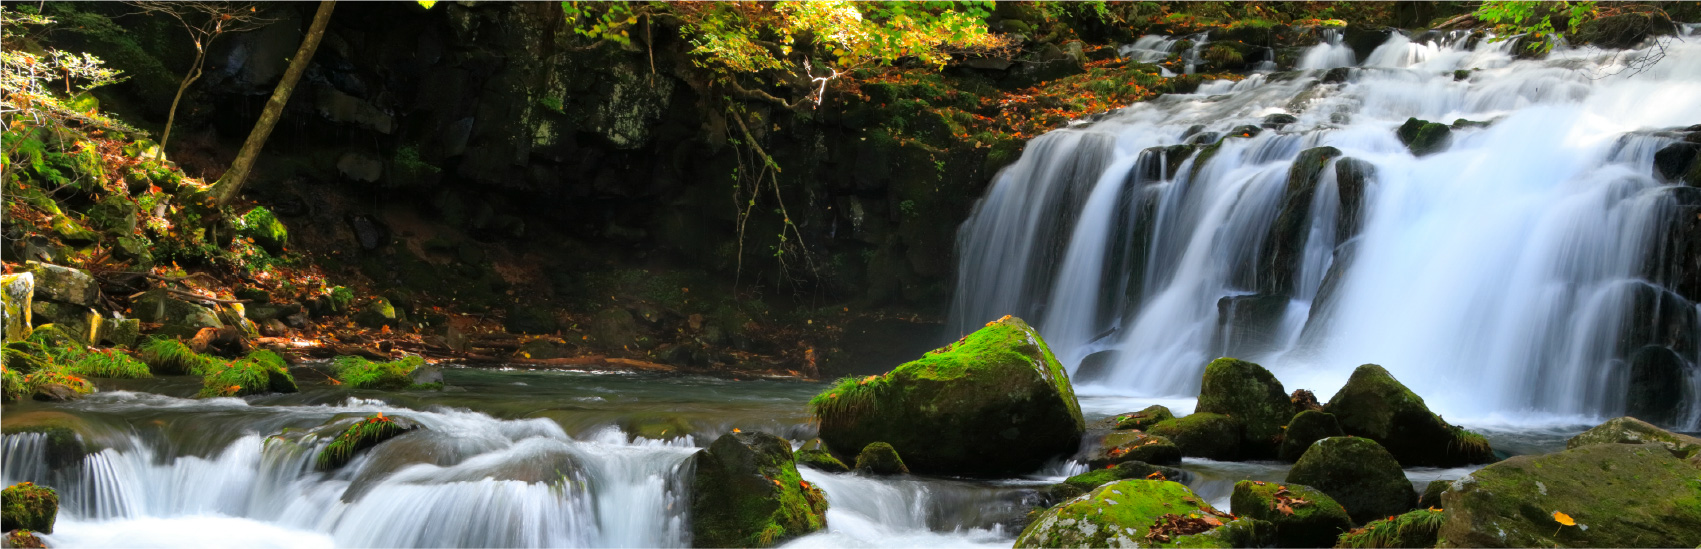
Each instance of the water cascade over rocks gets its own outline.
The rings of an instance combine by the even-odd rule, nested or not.
[[[1449,418],[1501,423],[1586,422],[1629,412],[1680,428],[1701,428],[1701,311],[1693,285],[1671,250],[1687,250],[1680,224],[1701,202],[1695,188],[1656,174],[1656,152],[1684,140],[1701,119],[1701,45],[1671,40],[1661,61],[1639,72],[1629,66],[1643,52],[1561,47],[1543,60],[1516,60],[1509,44],[1442,32],[1412,38],[1396,32],[1355,66],[1355,54],[1333,37],[1305,52],[1298,72],[1255,74],[1241,81],[1208,81],[1194,94],[1168,96],[1036,138],[994,182],[959,233],[959,279],[951,315],[950,338],[1006,313],[1027,318],[1039,329],[1082,393],[1191,398],[1206,363],[1219,356],[1242,357],[1268,366],[1286,384],[1327,394],[1340,387],[1358,364],[1380,363]],[[1131,52],[1167,50],[1168,42],[1142,39]],[[1410,122],[1415,141],[1409,147],[1395,130]]]

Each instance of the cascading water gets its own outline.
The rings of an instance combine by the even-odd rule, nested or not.
[[[1561,47],[1544,60],[1515,60],[1508,41],[1475,40],[1463,33],[1435,33],[1416,39],[1396,33],[1345,76],[1318,70],[1208,82],[1193,94],[1168,96],[1034,139],[1018,162],[1002,171],[959,233],[959,285],[952,311],[952,338],[1004,313],[1023,316],[1038,326],[1085,393],[1182,397],[1195,394],[1204,363],[1220,355],[1239,355],[1268,365],[1288,386],[1330,394],[1359,363],[1381,363],[1449,417],[1481,423],[1580,422],[1625,411],[1628,356],[1642,342],[1663,345],[1682,357],[1687,387],[1673,423],[1693,430],[1701,425],[1697,306],[1651,280],[1648,267],[1682,197],[1653,176],[1653,153],[1677,138],[1659,130],[1701,122],[1701,47],[1677,40],[1664,43],[1665,58],[1640,73],[1630,68],[1644,52]],[[1408,117],[1453,124],[1450,143],[1443,151],[1416,157],[1395,134]],[[1352,66],[1353,53],[1333,36],[1304,53],[1303,70]],[[1658,315],[1662,340],[1630,341]],[[1310,180],[1289,181],[1309,169]]]

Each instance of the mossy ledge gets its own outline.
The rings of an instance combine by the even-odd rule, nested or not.
[[[204,377],[202,390],[196,396],[200,398],[219,397],[237,397],[270,392],[281,393],[293,393],[298,391],[297,384],[287,368],[287,364],[282,357],[270,351],[258,350],[209,373]]]
[[[350,388],[392,390],[406,389],[414,385],[411,375],[416,369],[425,364],[424,358],[413,356],[387,362],[375,362],[356,356],[342,356],[336,358],[333,363],[336,379]]]
[[[348,427],[318,454],[315,460],[315,468],[320,471],[328,471],[343,466],[356,454],[413,429],[412,425],[403,425],[393,418],[385,416],[380,412],[361,420]]]

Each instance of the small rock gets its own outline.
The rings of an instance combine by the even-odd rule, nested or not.
[[[877,475],[890,475],[909,474],[909,470],[897,452],[890,444],[883,442],[874,442],[865,446],[856,458],[855,470],[859,472],[865,472]]]
[[[1344,507],[1356,523],[1403,513],[1414,508],[1417,502],[1417,494],[1400,465],[1389,452],[1370,439],[1353,437],[1331,437],[1313,444],[1301,457],[1289,472],[1285,482],[1301,484],[1315,488],[1331,496]]]
[[[1164,421],[1153,426],[1147,433],[1164,437],[1174,442],[1184,456],[1198,457],[1220,461],[1235,461],[1242,457],[1242,433],[1244,429],[1240,421],[1225,415],[1209,413],[1195,413],[1188,416]]]
[[[1244,480],[1235,483],[1231,498],[1231,510],[1236,515],[1271,522],[1274,526],[1277,547],[1330,547],[1341,533],[1351,528],[1353,523],[1346,510],[1330,496],[1316,489],[1299,484],[1286,484]]]

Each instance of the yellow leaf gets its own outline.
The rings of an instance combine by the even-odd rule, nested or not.
[[[1568,515],[1562,512],[1555,511],[1552,516],[1555,521],[1565,526],[1575,526],[1575,521]]]

